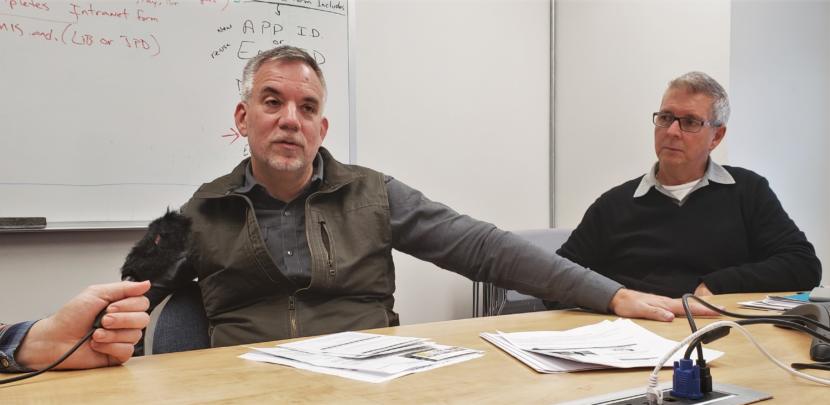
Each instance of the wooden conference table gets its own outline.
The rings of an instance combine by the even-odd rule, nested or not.
[[[372,332],[405,336],[428,337],[439,343],[467,347],[486,351],[484,357],[462,363],[402,377],[382,384],[367,383],[276,365],[243,360],[236,357],[249,350],[241,346],[133,358],[123,366],[81,371],[52,372],[0,388],[0,404],[29,403],[306,403],[465,403],[553,403],[645,386],[650,369],[593,371],[564,374],[538,374],[517,360],[478,337],[479,332],[500,330],[504,332],[566,329],[616,317],[572,311],[548,311],[532,313],[431,323],[379,329]],[[715,382],[736,385],[772,394],[775,398],[769,403],[825,403],[830,388],[795,377],[774,366],[739,331],[732,331],[730,335],[708,346],[727,353],[711,365]],[[776,357],[786,363],[808,361],[809,337],[800,333],[767,325],[748,326],[754,337]],[[690,333],[686,319],[679,318],[671,323],[637,320],[639,324],[667,338],[679,341]],[[763,293],[718,296],[711,301],[735,310],[735,302],[763,297]],[[660,373],[660,383],[671,380],[671,369],[666,369]],[[830,372],[811,370],[812,374],[830,379]],[[698,319],[698,326],[709,323],[715,319]],[[762,314],[758,311],[739,310],[747,313]]]

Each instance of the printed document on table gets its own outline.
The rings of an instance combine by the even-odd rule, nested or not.
[[[790,296],[767,296],[762,300],[738,302],[740,306],[747,308],[763,310],[784,311],[791,309],[808,302],[804,300],[792,298],[790,297],[796,297],[799,295],[797,294]]]
[[[618,368],[654,367],[659,359],[678,343],[662,337],[640,326],[628,319],[618,319],[614,321],[607,321],[563,331],[548,331],[505,333],[498,334],[507,344],[526,353],[531,353],[579,362]],[[709,362],[721,356],[722,352],[704,348],[704,356]],[[673,361],[681,358],[686,350],[681,349],[663,365],[672,367]]]
[[[374,383],[381,383],[410,374],[426,371],[441,367],[455,364],[481,357],[483,356],[482,352],[476,352],[468,355],[451,358],[443,361],[427,364],[423,367],[390,374],[386,373],[363,371],[316,366],[301,362],[273,356],[261,352],[253,351],[238,357],[249,360],[278,364],[315,372],[342,377],[365,382]]]
[[[354,358],[363,358],[404,351],[423,346],[426,339],[411,337],[392,336],[358,332],[343,332],[280,345],[283,348],[310,353],[327,354],[343,357]]]
[[[266,348],[255,348],[240,357],[246,359],[277,364],[374,383],[382,382],[412,373],[424,371],[477,358],[483,355],[481,351],[458,347],[440,345],[425,339],[372,334],[359,332],[344,332]]]
[[[582,371],[609,368],[606,366],[579,362],[535,353],[523,350],[511,344],[498,333],[481,333],[480,337],[495,345],[509,354],[515,357],[539,373],[557,373]]]

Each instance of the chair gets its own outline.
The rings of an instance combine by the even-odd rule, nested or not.
[[[178,352],[201,349],[210,347],[209,326],[198,284],[194,281],[186,287],[176,291],[159,304],[151,313],[151,319],[145,333],[144,351],[146,355]]]
[[[483,301],[482,316],[500,315],[547,310],[542,300],[534,297],[522,294],[512,290],[508,290],[495,286],[491,283],[483,283]],[[571,233],[571,229],[559,228],[550,228],[546,229],[538,229],[517,231],[513,232],[538,246],[554,252],[567,240]],[[477,284],[474,288],[478,288]]]

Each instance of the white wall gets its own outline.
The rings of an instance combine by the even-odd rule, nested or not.
[[[43,317],[53,312],[64,302],[82,290],[86,285],[105,282],[114,282],[120,279],[120,268],[131,246],[144,233],[139,231],[89,231],[85,232],[29,233],[0,234],[0,321],[8,323]]]
[[[815,246],[824,267],[825,281],[830,273],[830,214],[828,208],[830,196],[830,119],[830,30],[830,1],[786,1],[732,1],[731,74],[730,94],[733,112],[726,137],[731,163],[753,169],[766,177],[787,211]]]
[[[669,80],[691,70],[699,70],[707,72],[729,88],[730,2],[720,0],[558,0],[555,4],[555,130],[554,182],[555,224],[560,227],[575,227],[580,221],[586,209],[601,193],[614,186],[643,174],[655,161],[651,114],[659,108],[661,97]],[[715,153],[716,160],[725,161],[723,144]]]
[[[549,222],[549,108],[550,4],[548,0],[433,1],[358,0],[355,8],[357,20],[355,46],[357,97],[357,163],[384,171],[460,211],[509,229],[546,227]],[[112,231],[48,234],[0,234],[0,320],[11,322],[46,315],[88,284],[118,280],[118,271],[128,250],[141,233]],[[397,309],[404,323],[469,317],[472,311],[472,283],[464,278],[403,255],[396,255],[398,274]]]
[[[550,5],[547,0],[485,1],[366,0],[357,2],[357,121],[358,163],[381,170],[459,211],[508,229],[548,227],[549,221],[549,109]],[[402,254],[396,254],[397,276],[396,310],[401,314],[402,324],[469,317],[472,311],[472,283],[464,278]]]

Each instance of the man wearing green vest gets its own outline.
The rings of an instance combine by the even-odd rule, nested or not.
[[[212,346],[222,346],[396,325],[399,317],[393,310],[395,283],[393,248],[477,281],[483,281],[528,294],[619,315],[668,321],[683,311],[679,301],[629,290],[620,284],[529,243],[515,235],[456,212],[395,179],[371,169],[337,162],[322,145],[329,124],[323,113],[327,86],[315,60],[299,48],[280,46],[251,59],[244,68],[242,100],[235,110],[236,127],[249,143],[251,158],[241,162],[231,173],[201,186],[181,211],[192,220],[192,255],[182,270],[198,279],[211,328]],[[701,307],[694,307],[699,314],[712,314]]]

